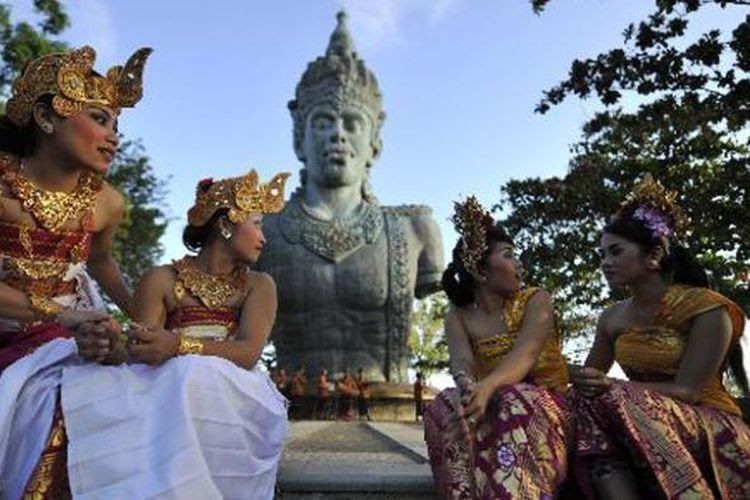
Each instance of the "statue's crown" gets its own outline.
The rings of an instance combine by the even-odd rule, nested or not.
[[[243,176],[216,181],[205,179],[199,182],[196,189],[196,202],[188,211],[188,223],[193,226],[203,226],[208,222],[217,210],[224,208],[229,210],[228,217],[233,223],[241,223],[252,213],[277,213],[284,207],[284,190],[286,179],[290,176],[289,172],[276,174],[268,183],[261,184],[256,171],[252,170]]]
[[[6,105],[6,113],[11,122],[20,127],[26,126],[30,121],[34,104],[42,95],[53,95],[52,103],[53,109],[62,116],[70,116],[80,113],[85,105],[105,105],[117,111],[121,108],[134,106],[142,97],[142,78],[144,66],[152,48],[140,48],[127,61],[124,66],[115,66],[109,69],[104,77],[97,73],[92,69],[97,55],[94,49],[87,46],[67,52],[47,54],[29,62],[13,85],[12,94]]]
[[[340,104],[344,102],[356,104],[369,114],[375,127],[379,128],[379,123],[383,121],[382,98],[375,75],[367,68],[364,61],[358,57],[346,25],[347,14],[342,11],[337,14],[337,26],[331,35],[326,54],[309,63],[296,88],[295,97],[288,105],[296,124],[302,123],[309,110],[315,105],[321,102]]]

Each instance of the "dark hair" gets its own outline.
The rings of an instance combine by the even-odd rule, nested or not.
[[[197,252],[204,248],[211,239],[215,236],[218,220],[228,214],[228,209],[222,208],[215,212],[206,224],[199,226],[187,225],[183,231],[182,239],[184,244],[189,250]]]
[[[26,157],[32,154],[37,144],[38,138],[38,127],[32,116],[32,118],[27,125],[20,127],[11,122],[7,115],[2,115],[0,118],[0,151],[21,157]],[[53,95],[47,94],[37,100],[51,106]]]
[[[662,276],[669,282],[701,287],[709,287],[709,281],[706,271],[695,259],[686,248],[678,244],[671,244],[669,250],[660,263]],[[663,244],[661,240],[653,237],[650,230],[641,222],[625,217],[613,219],[605,226],[603,231],[623,238],[639,245],[646,254]]]
[[[452,304],[458,307],[463,307],[474,302],[474,290],[477,284],[475,279],[464,267],[462,258],[463,254],[463,239],[459,239],[452,251],[452,260],[448,265],[442,276],[441,285]],[[486,241],[488,249],[482,256],[480,264],[485,263],[495,244],[503,242],[514,246],[513,240],[497,222],[486,233]]]
[[[678,283],[698,287],[709,288],[709,281],[706,271],[683,245],[671,244],[669,250],[669,254],[664,257],[661,263],[661,273],[665,280],[672,283]],[[613,219],[605,227],[603,232],[619,236],[640,246],[647,254],[663,242],[653,237],[650,230],[639,221],[624,217]],[[741,346],[738,344],[729,350],[727,357],[729,372],[744,394],[750,394],[750,386],[743,364],[743,355]]]

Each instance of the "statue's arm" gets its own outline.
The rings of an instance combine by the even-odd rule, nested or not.
[[[431,210],[426,209],[422,212],[412,217],[412,225],[421,247],[418,259],[418,267],[415,294],[419,299],[441,290],[441,276],[444,269],[444,261],[442,237],[439,226],[432,215]]]

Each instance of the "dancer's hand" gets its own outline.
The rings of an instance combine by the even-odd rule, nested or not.
[[[115,320],[104,313],[93,313],[89,312],[86,316],[70,315],[64,320],[70,324],[75,324],[74,337],[78,350],[80,356],[89,361],[102,362],[111,354],[113,345],[117,338],[120,332],[119,324]],[[62,322],[62,313],[58,317],[58,321]],[[72,313],[82,313],[82,311],[69,311]],[[81,321],[81,318],[88,318]]]
[[[583,367],[570,370],[571,380],[573,385],[582,396],[589,398],[597,397],[608,390],[611,384],[611,380],[601,371],[595,368],[589,367]]]
[[[179,346],[180,342],[179,335],[173,332],[165,330],[151,330],[140,327],[134,327],[130,332],[131,341],[128,347],[131,362],[139,362],[151,365],[159,365],[178,354]]]
[[[453,410],[450,414],[446,426],[446,432],[444,437],[446,444],[458,441],[469,440],[472,434],[472,430],[463,415],[463,411],[464,401],[460,392],[456,391],[451,393],[450,404]],[[466,404],[469,404],[467,399]]]
[[[489,384],[488,379],[485,379],[476,384],[476,387],[467,404],[463,405],[462,410],[463,416],[470,427],[475,427],[479,421],[483,418],[490,400],[496,389]]]

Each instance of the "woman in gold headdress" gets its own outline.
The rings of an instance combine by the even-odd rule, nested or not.
[[[515,254],[513,241],[472,196],[463,203],[457,203],[453,221],[461,237],[453,251],[453,259],[444,273],[442,284],[453,306],[444,320],[456,388],[443,391],[427,406],[424,416],[426,440],[438,493],[441,498],[466,499],[553,498],[559,491],[567,473],[568,445],[572,431],[564,396],[568,383],[566,362],[562,356],[555,324],[552,300],[548,293],[538,288],[524,288],[521,283],[522,267]]]
[[[54,389],[60,370],[49,370],[43,359],[57,356],[55,339],[75,336],[78,354],[87,360],[102,361],[112,360],[119,327],[107,314],[86,270],[117,305],[126,313],[132,313],[132,297],[109,250],[124,210],[124,198],[102,179],[118,147],[117,125],[120,108],[134,106],[141,97],[141,76],[150,49],[139,49],[123,67],[114,67],[103,77],[93,70],[95,51],[89,47],[68,52],[45,55],[29,63],[15,83],[0,122],[0,373],[4,373],[2,388],[7,405],[0,405],[0,422],[9,423],[13,411],[18,422],[27,423],[29,427],[10,436],[0,434],[0,474],[0,497],[18,497],[24,490],[35,498],[67,496],[65,461],[66,438],[56,389],[17,400],[22,382],[29,377],[45,378]],[[45,345],[45,351],[32,359],[27,355]],[[44,439],[50,436],[43,454]]]
[[[635,189],[604,229],[601,241],[602,270],[611,287],[628,289],[631,297],[607,309],[599,319],[594,344],[583,368],[573,369],[570,400],[578,421],[576,474],[589,496],[604,498],[750,498],[750,428],[742,422],[739,408],[723,384],[725,368],[729,367],[743,390],[748,391],[739,342],[746,319],[736,303],[709,289],[705,272],[676,240],[686,223],[674,195],[648,175]],[[630,379],[626,382],[611,380],[604,376],[616,360]]]
[[[245,176],[217,181],[208,178],[198,184],[195,204],[188,213],[188,223],[182,238],[189,250],[197,251],[197,255],[184,257],[166,266],[157,267],[146,274],[139,285],[136,294],[136,318],[145,328],[171,331],[170,336],[138,332],[140,343],[129,348],[133,360],[157,365],[175,353],[193,353],[223,357],[244,368],[250,369],[256,365],[274,322],[276,311],[276,291],[273,279],[268,274],[249,271],[248,266],[256,263],[265,243],[262,227],[263,213],[278,212],[283,206],[283,190],[287,174],[279,174],[267,184],[259,184],[256,172],[252,171]]]
[[[208,179],[198,184],[195,203],[188,213],[188,224],[183,235],[186,246],[198,253],[148,271],[135,292],[135,317],[140,323],[130,330],[127,347],[130,365],[111,367],[74,367],[63,383],[64,405],[70,438],[69,457],[75,457],[70,482],[74,495],[93,498],[273,498],[278,463],[287,427],[287,402],[257,363],[273,326],[276,312],[276,292],[273,280],[266,274],[250,271],[248,266],[257,260],[265,242],[262,227],[263,214],[282,209],[285,174],[280,174],[264,185],[253,170],[246,175],[217,181]]]

